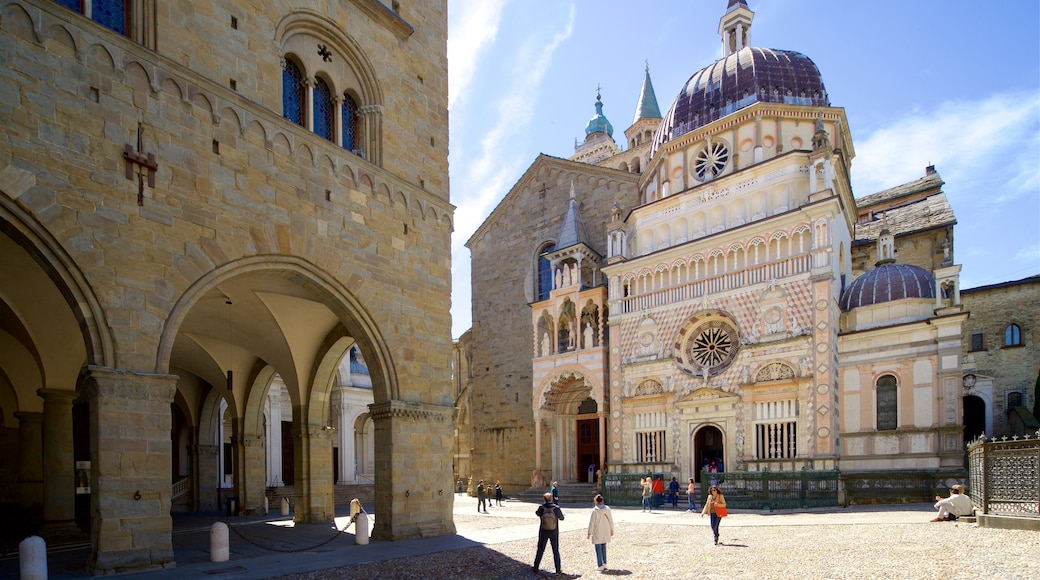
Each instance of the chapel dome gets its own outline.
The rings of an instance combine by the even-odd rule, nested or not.
[[[666,114],[655,136],[651,149],[651,156],[665,142],[715,121],[725,116],[758,102],[803,105],[817,108],[831,106],[818,68],[808,57],[798,52],[745,46],[695,73],[684,86]]]
[[[911,298],[936,299],[936,281],[933,275],[921,267],[905,264],[888,263],[882,265],[859,276],[842,293],[839,304],[841,310],[846,312],[858,307],[874,305],[899,300]]]

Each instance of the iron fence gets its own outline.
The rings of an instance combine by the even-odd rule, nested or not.
[[[985,514],[1034,517],[1040,517],[1040,429],[1033,436],[1015,437],[989,441],[983,435],[968,445],[970,495],[976,508]]]
[[[838,506],[838,494],[839,472],[835,470],[806,470],[797,471],[768,471],[711,473],[701,471],[700,505],[704,505],[711,480],[715,480],[726,499],[727,506],[737,508],[770,510],[775,509],[790,509],[834,506]]]
[[[667,481],[664,473],[631,473],[610,472],[603,474],[603,484],[601,492],[604,497],[605,503],[609,505],[628,506],[642,506],[642,488],[640,484],[640,480],[647,477],[655,478],[660,477],[663,481]],[[681,487],[679,491],[685,491],[685,487]]]

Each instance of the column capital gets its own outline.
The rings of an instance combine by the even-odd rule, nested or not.
[[[71,404],[81,396],[79,392],[61,389],[42,388],[37,390],[37,395],[44,399],[45,403],[59,403]]]
[[[164,398],[172,402],[176,391],[176,383],[179,378],[175,375],[148,373],[90,365],[82,375],[82,379],[85,385],[85,393],[92,399],[102,396],[113,396],[130,400],[153,400],[157,398]]]
[[[440,406],[421,403],[406,402],[397,400],[392,400],[385,402],[370,405],[372,419],[376,423],[394,418],[404,418],[422,420],[429,420],[450,421],[454,412],[454,407]]]
[[[18,411],[14,413],[14,417],[18,419],[20,423],[35,423],[42,424],[43,418],[43,413],[41,412]]]

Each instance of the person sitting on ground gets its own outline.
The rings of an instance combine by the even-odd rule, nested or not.
[[[964,493],[964,489],[962,485],[958,484],[951,487],[951,495],[947,498],[943,498],[938,495],[935,496],[936,502],[934,506],[938,511],[938,516],[930,521],[932,522],[949,521],[955,521],[959,517],[974,515],[974,509],[971,499]]]

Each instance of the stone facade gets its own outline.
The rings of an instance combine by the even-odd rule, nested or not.
[[[1040,366],[1040,277],[1035,276],[1025,279],[980,287],[962,291],[962,299],[972,315],[964,326],[962,339],[966,379],[962,385],[966,396],[976,397],[983,406],[979,411],[984,424],[978,424],[977,431],[965,434],[974,437],[983,432],[990,438],[1035,432],[1036,428],[1024,429],[1025,425],[1014,419],[1013,406],[1021,406],[1032,412],[1036,404],[1036,387]]]
[[[256,3],[231,0],[209,3],[169,3],[135,0],[113,21],[84,2],[81,14],[49,1],[2,1],[0,9],[0,255],[0,336],[5,342],[0,368],[0,425],[4,444],[4,480],[18,479],[18,493],[5,495],[26,518],[53,528],[78,519],[91,529],[90,568],[97,574],[174,565],[170,519],[173,485],[183,465],[195,506],[213,507],[225,482],[243,514],[264,509],[270,384],[284,385],[291,462],[295,478],[294,518],[301,523],[329,522],[333,515],[334,450],[343,447],[342,423],[339,367],[353,346],[361,350],[371,375],[376,521],[373,537],[391,539],[451,533],[452,389],[450,379],[450,240],[454,208],[448,203],[446,1],[403,2],[399,13],[374,0]],[[79,509],[75,488],[90,488],[90,506]]]
[[[1011,293],[1023,305],[985,331],[988,341],[1018,320],[1023,344],[1035,346],[1037,296],[1026,287],[962,294],[953,249],[955,218],[934,166],[910,183],[854,200],[848,175],[855,153],[844,110],[829,103],[821,79],[799,73],[803,87],[761,86],[735,92],[727,72],[757,62],[754,74],[768,75],[777,60],[755,60],[780,51],[745,47],[753,15],[744,1],[735,0],[720,21],[725,59],[694,74],[664,118],[638,115],[625,133],[628,148],[605,158],[587,153],[610,139],[600,100],[584,141],[569,162],[540,155],[467,244],[472,253],[473,326],[455,346],[467,372],[456,380],[459,441],[469,440],[468,455],[456,462],[457,476],[539,486],[551,481],[584,480],[586,464],[618,471],[696,477],[707,460],[720,461],[727,470],[834,469],[883,475],[921,469],[961,480],[969,406],[961,381],[977,365],[980,385],[987,380],[977,358],[964,348],[974,305]],[[1031,386],[1038,372],[1029,346],[1001,350],[1017,370],[1003,382]],[[585,233],[576,243],[568,236],[569,198],[580,213]],[[906,276],[905,285],[882,283],[886,276]],[[807,57],[788,51],[780,62],[796,62]],[[604,176],[625,186],[602,188]]]

